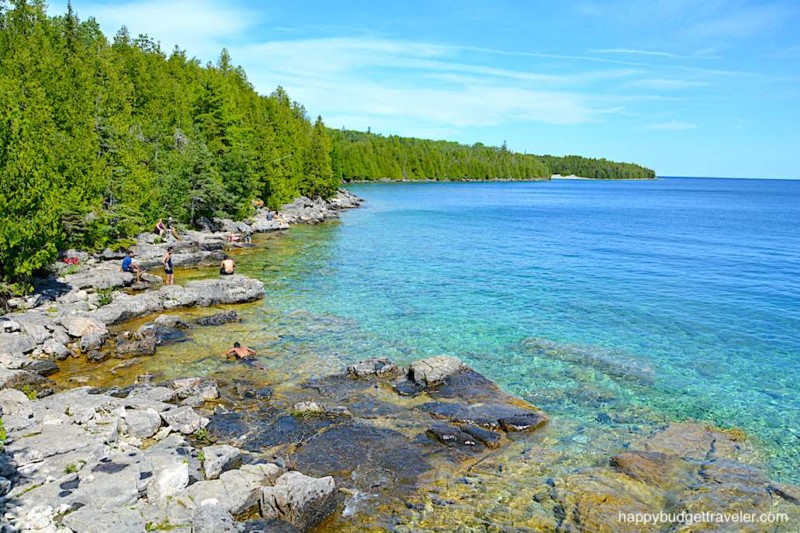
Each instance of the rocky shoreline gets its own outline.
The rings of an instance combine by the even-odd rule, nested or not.
[[[176,380],[141,373],[133,383],[103,389],[87,386],[62,391],[49,379],[61,360],[74,357],[96,362],[113,356],[125,364],[157,353],[157,347],[187,339],[197,327],[217,327],[240,320],[235,310],[195,318],[191,308],[255,301],[265,296],[262,282],[237,275],[164,287],[154,275],[140,284],[118,270],[119,257],[109,250],[93,258],[73,251],[83,265],[75,273],[65,264],[30,300],[15,302],[20,310],[0,318],[0,411],[8,438],[0,460],[0,530],[58,533],[106,531],[335,531],[392,530],[401,532],[466,530],[587,532],[604,531],[730,531],[732,524],[652,525],[620,521],[621,514],[700,512],[780,513],[788,517],[786,522],[742,525],[737,531],[794,531],[800,522],[800,488],[769,481],[746,435],[693,423],[672,423],[618,451],[610,450],[601,464],[567,466],[557,436],[559,423],[531,404],[504,392],[493,382],[452,356],[422,358],[403,368],[386,359],[367,359],[336,372],[296,383],[277,383],[242,363],[231,362],[213,377],[195,374]],[[184,233],[181,241],[161,242],[151,233],[137,239],[137,263],[156,266],[168,245],[175,248],[175,265],[215,264],[226,247],[249,245],[229,242],[228,235],[283,230],[291,224],[323,222],[360,201],[344,191],[330,202],[300,198],[277,213],[260,210],[251,222],[210,221],[208,231]],[[606,369],[613,354],[589,354],[577,346],[558,356]],[[630,363],[619,377],[648,383],[653,371]],[[554,351],[545,340],[533,338],[523,341],[533,356]],[[149,321],[125,332],[118,325],[143,317]]]
[[[102,358],[100,351],[109,338],[108,326],[173,308],[250,302],[263,297],[263,283],[239,275],[212,280],[191,281],[183,285],[161,286],[161,277],[145,273],[141,283],[136,283],[132,274],[119,271],[123,253],[107,250],[93,256],[76,250],[67,251],[63,256],[78,263],[60,262],[52,266],[53,275],[37,283],[37,292],[26,298],[18,298],[8,302],[16,310],[0,318],[0,389],[27,387],[41,395],[51,389],[46,377],[58,370],[56,361],[83,354],[94,360]],[[137,252],[136,263],[147,269],[159,264],[168,247],[173,248],[173,263],[177,266],[213,265],[220,261],[227,247],[248,246],[241,242],[231,242],[230,235],[248,236],[254,233],[287,230],[291,224],[318,223],[339,217],[339,210],[357,207],[362,201],[343,189],[331,200],[299,198],[276,213],[261,208],[249,222],[237,222],[226,219],[207,221],[207,231],[186,231],[179,240],[170,237],[166,241],[151,233],[140,234],[133,248]]]

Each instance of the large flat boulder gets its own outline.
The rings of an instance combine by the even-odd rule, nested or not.
[[[36,339],[26,334],[16,333],[0,333],[0,353],[19,354],[29,353],[29,352],[33,351],[37,344]]]
[[[67,332],[71,337],[80,338],[93,333],[108,335],[107,329],[105,325],[102,321],[90,317],[75,315],[69,315],[61,317],[61,324],[66,328]]]
[[[251,279],[241,275],[235,275],[212,279],[191,281],[186,284],[186,288],[196,291],[198,295],[197,304],[203,306],[222,304],[243,303],[257,300],[264,297],[263,284],[260,280]]]
[[[274,486],[261,488],[260,507],[262,516],[266,518],[273,518],[287,521],[303,531],[311,529],[327,517],[334,509],[336,504],[334,479],[330,476],[322,478],[314,478],[293,471],[288,472],[277,479]]]
[[[450,356],[441,355],[416,361],[410,365],[408,373],[409,379],[424,387],[434,387],[443,383],[446,379],[459,373],[467,369],[460,359]]]

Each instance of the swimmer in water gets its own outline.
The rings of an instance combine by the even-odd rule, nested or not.
[[[266,370],[266,367],[255,359],[256,351],[246,346],[242,346],[239,342],[235,342],[233,348],[224,354],[226,358],[232,356],[238,360],[243,362],[248,365],[262,370]]]

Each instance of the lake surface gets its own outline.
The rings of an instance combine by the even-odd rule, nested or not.
[[[237,339],[257,349],[271,372],[269,379],[291,381],[342,369],[343,364],[374,356],[387,356],[399,363],[442,353],[458,356],[508,390],[547,410],[571,465],[602,464],[617,450],[673,420],[696,419],[718,426],[743,428],[760,446],[773,478],[800,483],[800,181],[670,178],[653,181],[563,181],[520,183],[355,184],[350,189],[367,200],[363,208],[345,212],[341,221],[317,226],[295,226],[287,234],[259,237],[257,250],[237,256],[240,272],[263,279],[267,294],[264,302],[237,308],[246,321],[219,329],[198,330],[190,343],[165,347],[143,364],[165,376],[230,372],[218,356]],[[141,368],[108,372],[97,366],[92,371],[128,383]],[[216,276],[213,269],[177,272],[179,284],[189,276]]]
[[[797,481],[800,477],[800,181],[671,178],[636,182],[560,181],[533,183],[441,183],[356,185],[350,189],[367,200],[364,208],[345,213],[339,225],[293,229],[277,248],[292,248],[291,264],[279,264],[290,276],[269,276],[267,304],[354,319],[363,334],[349,340],[338,335],[330,342],[345,360],[384,354],[401,361],[442,353],[457,355],[513,392],[558,416],[637,430],[672,419],[697,419],[725,427],[738,426],[760,440],[775,477]]]

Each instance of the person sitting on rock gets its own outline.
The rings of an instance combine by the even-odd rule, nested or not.
[[[159,218],[155,226],[155,233],[157,233],[159,237],[163,237],[167,231],[167,228],[164,223],[162,218]]]
[[[233,275],[235,270],[235,264],[234,260],[229,257],[228,255],[224,255],[222,261],[220,265],[220,275]]]
[[[142,269],[133,263],[134,252],[132,250],[128,250],[126,257],[122,261],[121,271],[128,272],[136,275],[137,282],[141,282],[141,275],[143,271]]]
[[[267,370],[263,365],[255,359],[256,351],[246,346],[242,346],[239,342],[235,342],[233,348],[224,354],[226,358],[232,356],[238,360],[243,362],[249,366],[252,366],[263,370]]]
[[[169,217],[166,226],[167,231],[177,240],[181,240],[176,231],[172,217]]]

